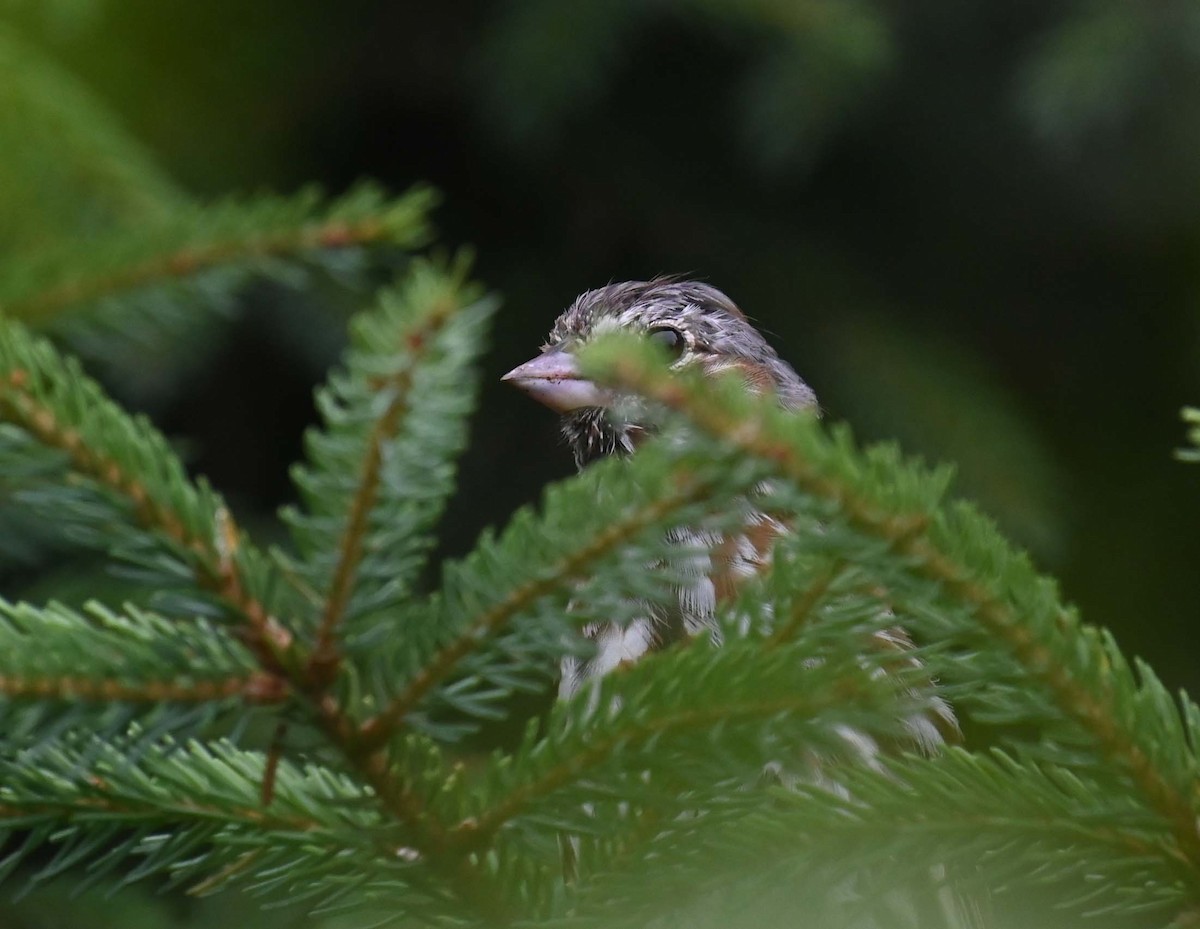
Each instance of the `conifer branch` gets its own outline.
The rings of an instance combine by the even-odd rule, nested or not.
[[[530,580],[509,591],[501,600],[470,620],[461,632],[425,663],[403,691],[385,709],[362,725],[363,737],[372,743],[386,740],[412,710],[434,687],[452,674],[460,661],[478,648],[479,641],[493,634],[515,616],[549,593],[562,590],[573,581],[585,575],[590,566],[637,535],[647,527],[660,523],[672,513],[704,498],[711,488],[707,483],[694,481],[688,474],[680,472],[673,491],[665,496],[649,500],[639,508],[621,516],[579,548],[566,553],[557,563]]]
[[[145,424],[131,423],[108,402],[95,385],[61,362],[43,342],[30,341],[11,323],[0,335],[0,367],[0,415],[28,431],[46,446],[59,449],[67,455],[73,470],[94,480],[129,503],[139,524],[176,544],[187,554],[198,585],[214,592],[247,623],[247,642],[266,675],[288,680],[300,693],[311,691],[311,684],[302,672],[308,660],[289,631],[250,590],[241,568],[245,555],[241,535],[228,512],[207,489],[191,486],[163,440]],[[354,728],[335,701],[326,695],[310,701],[318,723],[344,751],[354,739]],[[121,458],[104,446],[120,437],[138,446],[146,472],[130,471],[123,462],[131,458],[129,449],[122,449]],[[69,391],[68,384],[85,393],[86,398],[51,403],[45,384],[52,390]],[[94,418],[108,415],[116,419],[97,435]],[[154,474],[161,482],[151,486],[141,475]],[[283,687],[279,683],[260,689],[268,694]]]
[[[1048,689],[1064,712],[1091,734],[1105,755],[1122,764],[1149,803],[1169,821],[1176,839],[1193,869],[1200,870],[1200,836],[1189,792],[1168,781],[1141,744],[1140,735],[1121,724],[1133,715],[1121,708],[1110,675],[1089,674],[1080,660],[1107,665],[1112,659],[1089,637],[1086,656],[1076,645],[1049,638],[1078,628],[1071,612],[1057,603],[1048,604],[1049,621],[1037,624],[1014,609],[1007,597],[992,586],[996,571],[978,571],[955,555],[971,548],[961,540],[979,527],[970,525],[974,513],[961,506],[956,512],[960,522],[933,521],[928,513],[902,509],[868,489],[862,475],[839,472],[832,455],[821,455],[813,426],[776,410],[773,399],[746,398],[744,391],[714,391],[669,374],[634,344],[618,350],[616,340],[589,353],[591,368],[620,387],[652,399],[681,414],[705,432],[766,462],[805,492],[835,502],[847,521],[857,530],[888,543],[914,574],[941,586],[1011,652],[1028,674]]]
[[[191,822],[208,823],[225,822],[249,825],[256,829],[308,833],[316,833],[328,830],[328,825],[313,819],[278,815],[261,806],[233,806],[199,803],[184,796],[174,803],[149,803],[142,799],[110,793],[102,777],[91,777],[86,792],[55,802],[40,800],[29,802],[0,801],[0,828],[4,828],[6,820],[15,827],[27,828],[38,821],[69,822],[78,817],[121,816],[132,822],[144,819],[162,820],[167,818],[182,825]]]
[[[3,271],[0,306],[7,315],[37,323],[55,316],[66,309],[167,280],[186,277],[221,266],[302,255],[309,252],[381,244],[413,249],[427,242],[429,234],[426,216],[434,197],[427,188],[418,188],[397,199],[387,200],[377,188],[365,184],[325,206],[317,192],[309,188],[292,198],[261,198],[244,202],[231,201],[201,208],[183,208],[166,221],[149,226],[118,230],[55,252],[21,257],[20,265]]]
[[[1061,769],[1018,760],[999,751],[981,755],[954,748],[934,760],[892,759],[881,772],[860,768],[846,773],[846,797],[833,797],[819,788],[802,786],[779,801],[769,818],[756,813],[742,823],[742,831],[722,844],[722,850],[748,860],[761,856],[763,844],[773,844],[781,855],[794,855],[796,863],[827,855],[838,846],[871,849],[880,864],[891,858],[901,868],[913,849],[922,848],[961,859],[989,859],[989,872],[1002,873],[1004,859],[1035,862],[1042,877],[1087,872],[1095,893],[1120,897],[1122,881],[1105,879],[1104,874],[1137,870],[1145,897],[1142,905],[1177,906],[1196,895],[1196,873],[1190,861],[1181,853],[1167,823],[1132,796],[1117,794]]]
[[[467,281],[465,261],[443,268],[418,260],[401,284],[383,291],[374,307],[354,320],[345,371],[336,372],[316,396],[323,427],[306,433],[306,462],[292,470],[303,506],[283,510],[300,556],[288,569],[324,600],[312,636],[314,657],[313,674],[328,683],[344,643],[372,630],[357,621],[403,605],[430,544],[429,530],[453,488],[453,458],[466,441],[465,417],[473,405],[473,361],[481,345],[484,325],[495,304]]]
[[[711,889],[770,850],[780,871],[846,874],[830,852],[843,847],[851,869],[878,863],[901,870],[1021,846],[1019,862],[1055,879],[1095,873],[1138,880],[1136,905],[1165,901],[1177,911],[1195,898],[1200,859],[1192,799],[1198,768],[1188,739],[1200,730],[1200,711],[1185,700],[1182,716],[1147,670],[1132,671],[1111,642],[1088,630],[970,509],[941,507],[938,482],[886,455],[865,454],[731,385],[695,384],[627,347],[607,359],[613,381],[673,410],[693,428],[663,434],[629,461],[604,463],[548,491],[540,516],[526,510],[444,572],[440,593],[421,598],[410,589],[452,478],[470,394],[469,368],[488,307],[458,275],[417,263],[407,283],[358,320],[347,365],[317,397],[324,425],[309,435],[309,461],[295,472],[306,511],[289,516],[300,555],[287,566],[313,595],[296,608],[275,567],[247,542],[215,493],[189,478],[156,431],[117,410],[89,380],[15,325],[0,325],[0,415],[22,443],[47,449],[35,470],[39,494],[84,526],[92,509],[129,517],[97,534],[138,567],[161,560],[204,615],[218,599],[250,646],[221,626],[146,613],[0,606],[0,708],[12,707],[14,753],[0,759],[0,837],[23,829],[59,848],[48,874],[88,859],[145,855],[138,872],[202,878],[201,890],[241,880],[314,895],[379,886],[411,914],[424,905],[440,918],[495,926],[553,915],[584,920],[617,902],[647,907],[659,884],[702,878]],[[531,681],[542,682],[579,623],[647,615],[664,602],[695,553],[667,531],[681,525],[714,535],[744,516],[730,501],[744,501],[769,479],[768,507],[822,531],[792,534],[749,610],[775,617],[767,639],[731,636],[720,650],[684,643],[593,682],[595,688],[557,706],[515,753],[498,753],[467,776],[439,748]],[[1076,753],[1062,770],[952,753],[935,761],[882,759],[939,698],[928,684],[957,635],[966,661],[987,660],[1025,690],[1004,711],[1055,727],[1033,751]],[[342,773],[220,743],[172,745],[169,737],[206,712],[286,702],[303,713]],[[905,656],[862,647],[861,633],[889,624],[881,600],[948,634]],[[565,888],[554,872],[553,839],[561,831],[594,843],[581,885]],[[761,786],[764,762],[778,760],[800,783],[780,796]],[[716,841],[738,853],[732,869],[702,846]],[[827,797],[813,782],[836,782],[846,793]],[[605,368],[602,349],[582,363]]]
[[[1037,639],[1012,609],[983,585],[964,576],[965,572],[939,549],[925,540],[910,539],[899,544],[898,550],[914,558],[922,574],[939,582],[964,602],[973,606],[975,614],[993,633],[1006,642],[1031,675],[1045,684],[1069,715],[1091,732],[1106,755],[1125,766],[1137,786],[1155,808],[1170,822],[1175,837],[1193,869],[1200,870],[1200,836],[1196,814],[1186,794],[1167,781],[1139,744],[1137,737],[1118,722],[1122,717],[1114,691],[1102,679],[1089,681],[1072,673],[1057,662],[1051,649]],[[1058,615],[1065,624],[1071,621],[1070,613],[1064,609]]]
[[[785,622],[781,622],[769,641],[769,646],[774,647],[789,641],[808,623],[813,614],[847,567],[846,562],[842,559],[835,559],[813,579],[792,605]]]
[[[163,536],[187,554],[197,585],[211,590],[245,619],[250,633],[249,644],[263,671],[253,680],[286,679],[309,706],[319,727],[372,788],[380,805],[407,828],[424,861],[492,915],[498,914],[499,898],[481,871],[462,859],[440,855],[441,827],[428,813],[421,799],[399,779],[384,750],[366,754],[359,746],[359,731],[335,700],[309,678],[306,650],[254,594],[241,570],[247,555],[239,530],[214,495],[189,483],[163,441],[144,424],[130,422],[111,406],[95,386],[68,365],[62,365],[50,348],[37,340],[28,341],[16,326],[0,328],[0,415],[32,434],[41,444],[64,452],[73,471],[93,480],[128,503],[140,526]],[[98,428],[99,421],[115,416],[108,428]],[[125,685],[134,696],[138,684]],[[111,449],[116,442],[122,442],[119,453]],[[139,462],[143,467],[134,469],[127,462]],[[276,686],[260,688],[272,694]]]
[[[131,876],[169,870],[172,882],[195,879],[223,882],[234,877],[264,879],[276,868],[306,888],[316,876],[337,881],[339,872],[376,880],[394,872],[395,842],[404,840],[366,800],[370,793],[354,779],[314,767],[281,761],[278,774],[282,789],[270,809],[258,805],[258,787],[264,761],[262,753],[238,749],[228,742],[177,744],[167,737],[143,745],[135,759],[126,754],[124,743],[138,736],[134,729],[118,745],[75,731],[36,751],[0,757],[0,835],[23,829],[60,847],[52,863],[39,869],[41,879],[84,857],[95,859],[80,880],[90,882],[129,857],[141,859]],[[26,842],[7,855],[2,866],[8,869],[38,844]]]
[[[268,670],[280,670],[282,653],[291,646],[291,636],[280,622],[271,616],[264,605],[248,593],[236,566],[236,561],[220,549],[240,537],[224,507],[217,512],[225,514],[219,531],[223,539],[202,537],[178,510],[156,495],[138,475],[130,471],[102,448],[91,444],[76,424],[65,422],[29,388],[36,374],[21,367],[9,368],[0,380],[0,414],[28,431],[45,445],[66,453],[74,471],[93,479],[128,502],[142,528],[159,532],[191,555],[198,582],[216,592],[245,618],[252,633],[252,646],[257,649]]]
[[[855,695],[848,687],[829,693],[825,699],[814,699],[811,694],[780,695],[769,699],[754,699],[730,702],[721,707],[705,707],[701,709],[678,708],[629,725],[603,737],[592,739],[545,771],[536,779],[527,781],[499,800],[482,815],[458,824],[453,833],[456,839],[469,841],[471,847],[485,842],[506,824],[524,813],[527,807],[570,784],[587,779],[595,768],[611,760],[618,749],[635,748],[665,736],[691,732],[706,733],[717,723],[737,725],[750,720],[762,721],[784,714],[804,714],[816,717],[833,706],[844,710],[848,701],[852,706]]]
[[[287,698],[287,689],[279,677],[259,671],[250,675],[191,681],[174,679],[144,680],[133,683],[114,678],[93,678],[82,676],[49,676],[0,674],[0,694],[12,700],[30,699],[105,702],[161,703],[172,702],[192,703],[219,701],[238,696],[253,704],[281,703]]]
[[[304,560],[294,566],[312,588],[323,592],[323,606],[302,675],[305,697],[316,706],[319,724],[373,792],[380,807],[407,829],[410,855],[443,879],[489,923],[502,923],[514,915],[485,868],[445,849],[445,828],[394,754],[396,746],[384,746],[372,737],[369,724],[358,725],[341,713],[329,686],[339,678],[344,657],[338,644],[348,623],[368,605],[377,610],[382,602],[372,589],[379,586],[381,565],[389,573],[384,593],[395,598],[408,559],[426,544],[423,536],[452,485],[452,473],[440,463],[459,448],[465,435],[460,421],[470,407],[471,363],[480,343],[481,325],[495,306],[466,281],[467,264],[461,260],[448,269],[418,262],[401,286],[383,293],[374,309],[355,320],[346,371],[317,395],[326,428],[308,435],[309,463],[293,472],[309,512],[285,511]]]
[[[844,747],[840,733],[849,728],[887,738],[900,731],[903,719],[923,698],[903,694],[899,679],[877,677],[842,637],[840,653],[820,639],[788,642],[766,656],[755,639],[729,642],[717,653],[704,641],[647,658],[602,680],[593,692],[584,692],[554,712],[547,735],[523,747],[511,761],[504,779],[510,784],[483,811],[456,825],[451,838],[474,848],[534,806],[574,785],[599,782],[618,773],[636,778],[639,771],[654,771],[654,777],[669,783],[670,796],[646,802],[664,813],[666,805],[694,790],[758,777],[767,758],[735,749],[745,737],[779,746],[802,745],[815,752],[822,745],[834,759]],[[700,765],[683,746],[702,745],[706,760]],[[649,784],[640,780],[630,794],[645,793]],[[684,764],[671,764],[674,757],[688,758]],[[790,762],[802,764],[800,752]]]
[[[507,899],[503,889],[485,869],[484,862],[471,859],[449,844],[446,827],[392,764],[386,750],[372,750],[363,742],[360,728],[350,742],[342,741],[340,745],[354,769],[360,773],[375,795],[381,808],[408,829],[407,856],[422,863],[454,889],[458,899],[472,909],[487,926],[506,926],[518,915]]]
[[[201,546],[176,514],[153,499],[145,485],[135,476],[126,472],[115,459],[89,446],[76,428],[59,420],[52,408],[39,401],[29,389],[31,375],[28,370],[17,367],[9,370],[0,385],[0,405],[8,420],[25,429],[44,445],[65,452],[76,470],[93,478],[128,501],[142,525],[156,529],[185,548],[194,549]]]
[[[405,372],[397,376],[392,388],[397,392],[371,432],[357,488],[353,498],[338,550],[338,556],[310,660],[310,672],[327,680],[335,674],[339,658],[336,652],[335,633],[344,616],[353,592],[358,567],[361,561],[368,520],[378,493],[383,444],[394,434],[404,409],[404,393],[409,381]]]
[[[402,335],[405,364],[393,372],[367,379],[373,395],[389,395],[387,404],[369,430],[357,485],[351,495],[347,517],[337,548],[337,557],[310,661],[310,674],[329,681],[335,674],[339,659],[335,637],[338,626],[343,620],[353,594],[367,539],[368,525],[379,496],[386,446],[394,439],[403,419],[409,412],[414,369],[425,361],[440,332],[454,315],[464,308],[464,303],[448,293],[424,308],[424,313]]]
[[[1194,898],[1195,872],[1180,854],[1163,820],[1133,798],[1049,766],[1019,761],[1000,752],[980,755],[953,748],[935,759],[887,759],[879,770],[857,765],[838,770],[838,793],[811,783],[796,783],[789,791],[775,791],[770,804],[701,833],[668,820],[657,835],[627,860],[620,860],[583,894],[592,907],[625,903],[674,900],[673,889],[691,896],[700,882],[715,901],[749,879],[750,894],[787,891],[804,899],[805,889],[841,882],[858,870],[889,888],[912,886],[934,861],[1002,888],[1008,876],[1035,874],[1043,883],[1077,881],[1083,886],[1074,900],[1060,897],[1055,908],[1100,911],[1122,908],[1176,912]],[[671,870],[651,866],[666,857],[678,864]],[[1131,887],[1138,887],[1136,901],[1127,896]]]
[[[134,719],[151,740],[168,728],[178,737],[188,731],[200,732],[216,718],[247,713],[253,706],[278,705],[287,701],[292,691],[283,678],[255,667],[254,657],[221,626],[199,617],[181,621],[129,605],[118,613],[91,602],[80,611],[55,603],[40,607],[25,603],[0,603],[0,726],[14,746],[39,745],[61,728],[77,725],[98,737],[121,743]]]

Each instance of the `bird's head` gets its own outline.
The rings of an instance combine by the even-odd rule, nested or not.
[[[662,346],[673,359],[673,369],[694,368],[711,377],[725,371],[737,371],[754,391],[773,391],[784,408],[797,409],[816,406],[814,393],[776,353],[732,301],[718,289],[699,282],[659,279],[651,281],[617,283],[583,293],[556,321],[540,354],[502,377],[563,416],[563,432],[580,467],[599,457],[631,454],[647,431],[647,424],[639,419],[639,404],[614,395],[582,376],[575,359],[575,350],[596,335],[616,330],[641,334]]]

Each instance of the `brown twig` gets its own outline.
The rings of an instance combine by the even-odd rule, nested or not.
[[[334,218],[308,222],[297,228],[239,239],[235,238],[184,247],[105,274],[69,281],[27,297],[7,302],[2,309],[6,315],[27,320],[46,318],[71,305],[94,301],[112,294],[145,286],[161,279],[186,277],[219,265],[245,259],[286,255],[321,248],[342,248],[375,243],[388,238],[392,233],[391,227],[382,217],[374,216],[353,220]]]
[[[255,704],[282,703],[288,696],[288,689],[279,677],[263,672],[217,679],[183,682],[176,680],[148,681],[131,684],[114,678],[58,677],[38,677],[26,675],[0,675],[0,693],[10,699],[67,699],[80,701],[157,703],[166,702],[204,703],[240,696]]]
[[[101,792],[104,784],[93,777],[90,787],[102,793],[90,796],[81,795],[64,802],[0,803],[0,819],[26,820],[30,817],[42,815],[67,820],[73,815],[104,814],[122,814],[131,818],[169,815],[183,819],[240,821],[266,829],[293,832],[321,832],[328,828],[318,821],[294,816],[281,816],[267,813],[259,807],[214,807],[189,801],[160,805],[147,804]]]
[[[819,605],[846,567],[845,560],[836,559],[814,578],[802,594],[794,603],[786,619],[776,630],[767,643],[770,648],[791,640],[800,629],[807,624],[813,612]]]

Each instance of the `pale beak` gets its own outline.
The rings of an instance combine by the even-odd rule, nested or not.
[[[574,356],[561,347],[555,347],[510,371],[501,378],[525,392],[533,398],[554,410],[563,413],[586,407],[603,407],[608,405],[609,397],[607,392],[581,376]]]

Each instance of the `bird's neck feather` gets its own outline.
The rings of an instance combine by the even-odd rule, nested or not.
[[[644,428],[636,424],[619,420],[608,408],[590,407],[572,411],[564,416],[562,422],[562,432],[573,453],[577,467],[581,470],[594,461],[612,456],[627,457],[633,453],[646,433]]]

